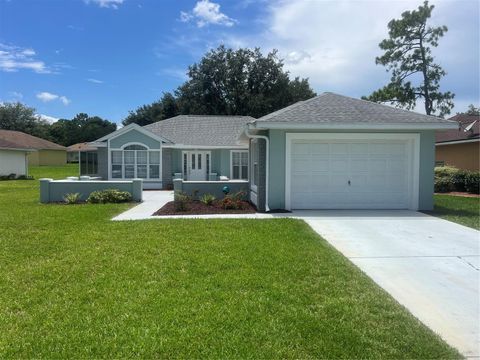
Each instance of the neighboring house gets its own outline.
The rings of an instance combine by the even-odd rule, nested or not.
[[[21,144],[1,138],[0,139],[0,176],[5,175],[15,174],[17,176],[24,175],[28,175],[28,154],[37,150],[23,147]]]
[[[461,169],[478,171],[480,167],[480,161],[479,157],[480,151],[480,115],[458,114],[448,120],[454,121],[458,124],[457,128],[443,132],[436,133],[436,164],[439,166],[449,165]]]
[[[91,144],[98,147],[97,174],[107,179],[145,178],[145,188],[169,188],[174,178],[197,182],[199,190],[208,181],[224,179],[244,179],[250,190],[250,199],[260,210],[295,209],[397,209],[428,210],[433,208],[433,171],[435,160],[435,130],[456,128],[456,123],[432,116],[423,115],[387,106],[330,93],[324,93],[311,99],[299,102],[256,120],[250,117],[228,116],[179,116],[142,127],[131,124]]]
[[[46,140],[18,131],[4,130],[0,130],[0,139],[12,142],[19,145],[22,148],[38,150],[28,154],[28,161],[30,165],[38,166],[39,165],[62,165],[66,164],[66,148],[62,146]]]
[[[139,178],[144,179],[144,188],[172,188],[174,177],[179,177],[187,181],[200,181],[217,180],[224,177],[248,181],[248,139],[239,140],[241,135],[247,123],[253,121],[253,117],[243,116],[205,116],[181,115],[142,127],[135,124],[131,124],[97,140],[89,145],[97,147],[97,158],[92,160],[93,164],[88,163],[88,168],[98,168],[96,174],[81,172],[81,175],[97,175],[109,180]]]
[[[88,144],[90,143],[84,142],[82,143],[78,143],[67,147],[67,162],[70,163],[78,163],[80,158],[80,153],[83,152],[94,152],[98,149],[95,147]]]

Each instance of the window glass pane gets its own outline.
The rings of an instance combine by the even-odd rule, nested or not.
[[[239,165],[239,154],[240,156],[239,152],[232,152],[232,163],[235,167],[235,165]]]
[[[124,160],[125,164],[134,164],[135,162],[135,151],[124,151]]]
[[[149,177],[152,178],[158,179],[160,177],[159,174],[159,165],[150,165],[149,169],[150,171]]]
[[[125,178],[134,178],[135,176],[135,169],[134,165],[125,165]]]
[[[241,179],[247,180],[248,178],[248,165],[245,165],[241,166]]]
[[[147,150],[147,147],[140,145],[130,145],[123,148],[125,150]]]
[[[239,171],[240,170],[239,166],[234,166],[233,169],[233,179],[239,179],[240,176]]]
[[[136,152],[137,158],[137,164],[147,164],[147,151],[146,151],[141,150]]]
[[[160,152],[158,151],[149,151],[149,160],[150,164],[160,164]]]
[[[248,165],[248,152],[242,152],[241,155],[241,165]]]
[[[137,165],[137,178],[143,178],[143,179],[147,178],[147,165]]]
[[[112,164],[122,164],[122,151],[112,151],[111,154],[112,160],[111,158]]]
[[[185,176],[187,173],[187,155],[185,152],[183,162],[183,172]]]
[[[192,154],[191,157],[191,168],[194,169],[195,169],[195,154]]]
[[[112,165],[112,178],[122,178],[122,165]]]
[[[208,174],[210,173],[210,154],[206,154],[206,168],[207,176],[208,178]]]
[[[201,170],[202,168],[202,154],[198,154],[198,169]]]

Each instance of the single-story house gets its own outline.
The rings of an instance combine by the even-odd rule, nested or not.
[[[22,148],[33,149],[38,150],[28,154],[28,161],[30,165],[38,166],[39,165],[66,165],[66,148],[62,146],[44,139],[37,137],[18,131],[4,130],[0,130],[0,139],[6,140],[17,144]]]
[[[480,168],[480,115],[457,114],[448,120],[454,121],[458,124],[456,129],[436,133],[436,166],[443,166],[448,165],[461,169],[478,171]]]
[[[0,176],[14,174],[17,176],[28,176],[28,154],[36,151],[35,149],[22,147],[22,145],[11,141],[0,138]]]
[[[80,159],[80,155],[82,152],[87,153],[95,153],[97,149],[96,147],[92,146],[87,142],[81,142],[83,143],[78,143],[71,145],[67,147],[67,162],[70,163],[78,163]]]
[[[204,183],[227,179],[246,182],[251,200],[261,211],[303,209],[399,209],[428,210],[433,208],[433,172],[435,161],[435,130],[456,128],[456,123],[432,116],[428,116],[383,105],[331,93],[324,93],[311,99],[299,102],[258,119],[244,116],[206,116],[182,115],[142,127],[131,124],[90,144],[98,148],[96,163],[98,175],[105,179],[117,179],[144,178],[145,188],[170,188],[173,180],[195,183],[200,191]]]

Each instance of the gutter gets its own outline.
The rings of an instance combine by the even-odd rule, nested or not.
[[[265,181],[265,208],[266,212],[270,212],[269,203],[269,139],[267,136],[259,135],[252,134],[249,132],[251,128],[251,125],[255,126],[255,124],[249,123],[248,122],[245,131],[245,135],[250,139],[261,139],[265,140],[266,144],[266,160]]]

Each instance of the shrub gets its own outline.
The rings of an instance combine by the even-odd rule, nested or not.
[[[450,192],[454,190],[453,182],[452,182],[451,178],[445,177],[441,178],[437,178],[435,179],[434,190],[436,193],[443,193]]]
[[[478,172],[468,172],[465,177],[465,190],[470,193],[479,194],[480,194],[480,172],[476,171]]]
[[[33,180],[33,178],[32,176],[22,175],[17,175],[13,173],[12,173],[8,175],[0,175],[0,181],[15,180]]]
[[[235,210],[242,209],[244,204],[243,205],[243,200],[247,192],[241,191],[238,192],[231,195],[226,195],[220,202],[222,207],[227,210]]]
[[[214,195],[206,193],[207,194],[202,195],[200,199],[200,201],[204,204],[208,206],[211,206],[215,200],[217,198]]]
[[[185,192],[181,191],[176,191],[174,195],[174,202],[175,210],[178,211],[187,211],[188,209],[188,204],[191,200],[190,196],[188,196]]]
[[[121,191],[116,189],[105,189],[107,190],[96,191],[92,192],[88,197],[87,202],[92,203],[119,203],[128,202],[132,200],[132,196],[129,192],[125,191]]]
[[[466,191],[465,185],[467,174],[468,176],[469,172],[465,170],[458,170],[450,176],[453,184],[453,187],[455,191],[464,192]]]
[[[79,203],[80,201],[81,194],[79,193],[69,193],[64,195],[63,199],[65,203],[70,205]]]
[[[21,175],[20,174],[17,178],[17,180],[32,180],[34,179],[33,176]]]

